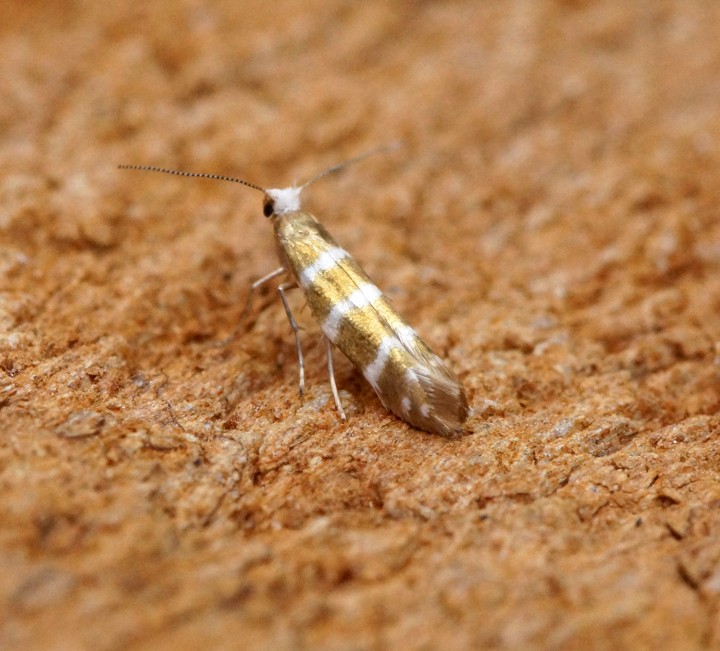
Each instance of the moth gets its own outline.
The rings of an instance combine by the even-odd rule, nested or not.
[[[302,289],[306,302],[324,334],[330,385],[340,418],[346,419],[334,377],[332,351],[334,345],[360,370],[387,409],[416,428],[448,437],[461,433],[469,412],[468,401],[463,387],[457,376],[402,318],[351,255],[336,242],[315,216],[301,209],[300,195],[306,187],[318,180],[372,154],[374,150],[325,170],[302,185],[283,188],[267,189],[241,179],[213,174],[186,172],[145,165],[120,165],[122,169],[153,171],[183,176],[208,178],[239,183],[264,193],[263,214],[273,225],[280,266],[252,284],[251,292],[273,279],[284,277],[277,289],[295,337],[299,366],[299,392],[304,392],[304,362],[298,327],[287,300],[286,292],[297,287]]]

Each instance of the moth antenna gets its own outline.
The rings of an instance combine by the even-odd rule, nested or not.
[[[241,184],[265,193],[265,189],[259,186],[244,180],[237,178],[222,175],[181,171],[146,165],[129,165],[123,164],[118,166],[119,169],[135,170],[140,171],[150,171],[163,173],[180,176],[202,178],[206,178],[216,180],[227,181]]]
[[[401,141],[394,141],[396,142],[374,148],[354,157],[332,166],[321,172],[299,187],[301,190],[305,188],[320,179],[328,175],[338,172],[346,167],[363,160],[374,155],[394,151],[402,147],[404,143]]]

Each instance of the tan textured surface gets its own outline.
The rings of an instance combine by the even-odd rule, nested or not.
[[[610,2],[174,2],[134,3],[16,2],[0,9],[0,521],[0,645],[3,649],[354,648],[463,649],[720,648],[720,225],[720,5],[714,0]],[[282,185],[398,136],[407,142],[403,152],[369,161],[312,188],[305,201],[463,378],[476,411],[467,438],[453,442],[412,430],[388,414],[349,363],[338,362],[338,378],[351,420],[340,425],[332,406],[316,329],[303,311],[310,391],[299,401],[293,343],[281,306],[266,292],[234,340],[250,279],[274,268],[274,250],[257,193],[231,185],[117,171],[115,163],[147,163],[241,175],[260,184]]]

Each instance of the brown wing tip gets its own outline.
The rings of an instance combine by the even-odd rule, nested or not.
[[[416,368],[416,374],[426,397],[426,401],[420,410],[417,426],[427,431],[449,437],[459,437],[467,433],[465,425],[470,413],[467,397],[461,384],[454,378],[427,372]]]

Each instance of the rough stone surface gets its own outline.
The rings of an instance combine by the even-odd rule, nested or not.
[[[346,1],[105,3],[5,1],[0,22],[0,643],[2,649],[674,649],[720,648],[720,6],[716,0],[357,2]],[[258,193],[240,186],[117,170],[117,163],[141,163],[236,175],[262,185],[283,186],[376,145],[398,140],[405,146],[326,179],[306,191],[305,203],[358,259],[398,308],[463,378],[475,410],[465,437],[450,441],[414,430],[387,413],[357,371],[338,357],[336,372],[349,419],[339,423],[329,390],[318,328],[294,296],[307,356],[308,392],[299,399],[294,343],[282,308],[268,289],[244,312],[249,282],[275,268],[274,246]]]

